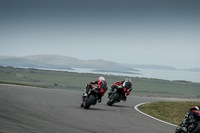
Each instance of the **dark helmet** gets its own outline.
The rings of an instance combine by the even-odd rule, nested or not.
[[[130,78],[126,78],[125,81],[126,82],[131,82],[131,79]]]
[[[130,78],[126,78],[122,86],[126,88],[127,89],[131,89],[132,85],[131,79]]]

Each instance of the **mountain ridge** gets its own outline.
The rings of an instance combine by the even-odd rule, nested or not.
[[[148,69],[167,70],[186,71],[200,72],[200,68],[179,69],[174,68],[176,67],[168,66],[156,65],[152,65],[130,64],[125,63],[125,64],[113,62],[114,61],[108,61],[100,59],[94,60],[85,60],[72,57],[70,57],[59,55],[46,54],[44,55],[38,55],[20,56],[0,56],[0,66],[5,66],[24,67],[39,68],[58,69],[67,69],[71,70],[74,68],[87,68],[96,69],[99,71],[103,70],[120,71],[140,71],[136,69]]]
[[[63,56],[57,55],[52,55],[48,54],[46,55],[33,55],[20,57],[10,56],[0,56],[0,65],[5,66],[27,67],[40,68],[44,68],[63,69],[72,69],[73,67],[82,68],[88,68],[106,70],[134,70],[134,69],[124,66],[121,65],[115,62],[102,60],[103,59],[93,60],[83,60],[76,58]]]

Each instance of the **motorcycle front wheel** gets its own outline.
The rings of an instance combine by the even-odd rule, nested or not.
[[[181,128],[183,123],[182,123],[176,128],[175,133],[181,133],[182,131],[182,129]]]

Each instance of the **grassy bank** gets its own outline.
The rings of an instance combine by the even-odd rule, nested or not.
[[[156,102],[144,104],[140,106],[139,105],[139,110],[154,117],[168,122],[173,124],[178,125],[183,121],[185,115],[190,108],[190,107],[200,105],[200,102],[165,102],[161,101],[163,102]]]
[[[57,89],[71,89],[75,90],[82,91],[85,89],[85,85],[89,82],[97,79],[99,75],[100,74],[79,73],[63,71],[42,70],[36,69],[12,68],[14,67],[0,67],[0,81],[3,82],[10,83],[14,83],[26,85]],[[133,77],[135,78],[131,78],[133,82],[133,90],[130,95],[157,97],[170,97],[187,98],[200,99],[200,83],[195,83],[183,81],[172,81],[155,79],[141,78]],[[124,80],[126,77],[121,76],[105,75],[104,76],[107,81],[109,87],[114,83],[118,81]]]

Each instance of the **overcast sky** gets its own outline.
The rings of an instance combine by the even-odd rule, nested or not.
[[[200,67],[200,0],[47,0],[0,0],[0,55],[17,56],[21,56],[47,54],[63,55],[87,60],[92,59],[102,59],[119,63],[146,64],[173,66],[177,68],[187,68]]]

